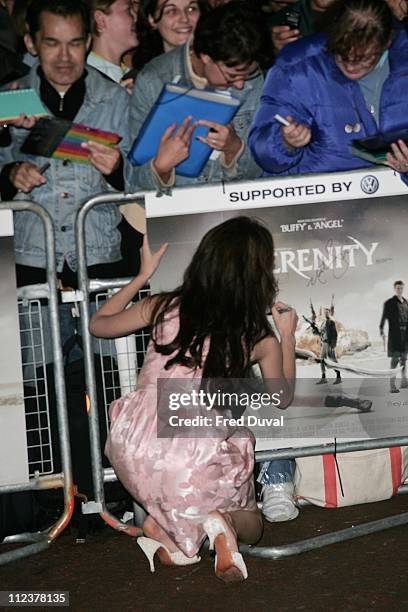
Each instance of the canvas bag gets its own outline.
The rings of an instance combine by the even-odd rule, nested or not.
[[[332,508],[378,501],[390,498],[395,495],[399,487],[408,478],[408,446],[336,454],[337,466],[334,454],[309,457],[296,458],[296,470],[294,479],[295,489],[295,498],[306,500],[315,505],[328,508]]]

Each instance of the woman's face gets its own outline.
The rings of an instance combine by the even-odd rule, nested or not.
[[[166,52],[186,42],[193,33],[200,15],[199,6],[197,0],[159,0],[155,14],[149,17],[149,22],[151,26],[158,31],[163,40],[164,48]]]
[[[358,80],[362,78],[372,71],[375,67],[382,55],[384,50],[374,43],[362,49],[352,48],[346,57],[335,53],[335,61],[338,67],[344,76],[351,80]]]

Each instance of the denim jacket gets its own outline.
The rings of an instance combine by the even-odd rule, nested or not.
[[[230,89],[232,95],[241,101],[241,106],[232,122],[236,132],[244,144],[244,148],[236,163],[230,169],[223,166],[219,157],[215,160],[210,158],[198,177],[192,178],[176,175],[175,186],[204,184],[225,181],[250,179],[259,177],[262,172],[253,159],[246,144],[248,131],[259,103],[264,78],[259,77],[247,82],[242,90]],[[193,85],[187,66],[187,55],[189,51],[189,42],[172,51],[161,55],[155,58],[145,66],[138,76],[132,94],[130,106],[130,132],[133,139],[137,136],[149,112],[158,98],[164,84],[169,83],[177,83],[181,85]],[[132,169],[128,178],[131,190],[136,191],[138,187],[147,190],[156,189],[160,187],[156,178],[151,169],[151,161],[143,165]]]
[[[29,194],[18,193],[18,200],[32,200],[44,207],[51,216],[54,222],[57,270],[61,271],[65,259],[74,272],[77,268],[74,226],[76,214],[84,201],[101,192],[114,191],[99,171],[89,164],[73,163],[69,161],[30,155],[21,153],[19,148],[29,133],[23,129],[11,128],[12,144],[8,147],[0,148],[0,168],[7,163],[28,161],[40,166],[48,161],[51,165],[44,175],[47,183],[33,189]],[[128,111],[129,97],[124,89],[107,79],[91,67],[87,67],[85,100],[75,118],[75,122],[117,133],[123,138],[119,146],[125,158],[129,149],[128,132]],[[121,260],[120,245],[120,232],[116,229],[121,217],[117,206],[108,204],[97,206],[91,210],[86,219],[86,229],[87,264],[91,265],[117,261]],[[31,211],[14,212],[15,249],[16,263],[36,267],[45,268],[46,260],[43,225],[41,219]],[[40,79],[35,65],[28,75],[18,81],[19,87],[33,87],[39,95]]]

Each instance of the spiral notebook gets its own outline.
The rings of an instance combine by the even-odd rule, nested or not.
[[[22,113],[28,116],[45,116],[49,114],[34,89],[28,88],[22,89],[0,91],[0,121],[5,122],[16,119]]]
[[[192,115],[192,121],[203,120],[213,121],[223,125],[229,124],[240,107],[240,101],[228,94],[207,90],[202,90],[170,84],[166,84],[146,119],[127,157],[134,166],[142,165],[155,157],[164,131],[174,122],[178,127],[187,116]],[[176,166],[176,174],[189,177],[197,177],[207,162],[213,150],[210,146],[197,140],[197,136],[207,137],[208,128],[204,126],[198,126],[193,130],[188,158]]]

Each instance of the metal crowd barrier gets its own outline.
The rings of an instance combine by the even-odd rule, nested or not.
[[[28,320],[27,328],[20,329],[21,336],[26,339],[22,342],[22,352],[28,351],[35,356],[29,364],[23,362],[23,366],[30,366],[34,374],[24,381],[25,395],[29,482],[0,486],[0,494],[29,490],[36,491],[59,488],[63,488],[64,506],[62,514],[56,522],[44,531],[33,533],[24,533],[6,537],[2,543],[7,544],[28,543],[28,545],[0,554],[0,565],[37,553],[48,548],[69,522],[72,515],[74,504],[74,490],[72,476],[64,374],[59,322],[53,222],[47,212],[35,202],[15,201],[0,203],[0,210],[29,211],[38,215],[44,224],[47,259],[46,270],[47,284],[23,287],[18,291],[19,311],[20,320]],[[47,299],[49,309],[58,432],[59,448],[61,456],[61,473],[54,473],[54,460],[52,450],[48,399],[46,366],[43,353],[44,339],[42,325],[40,299]]]
[[[103,470],[101,459],[94,364],[91,349],[91,340],[89,332],[89,294],[100,289],[114,289],[126,284],[129,279],[113,279],[109,281],[89,281],[87,274],[85,243],[85,219],[90,210],[95,206],[108,203],[117,205],[143,198],[142,194],[102,194],[89,199],[80,210],[77,218],[76,229],[77,250],[79,263],[79,278],[82,334],[84,343],[85,365],[86,377],[90,401],[89,420],[90,426],[92,465],[95,490],[95,501],[83,505],[84,512],[95,513],[99,512],[102,518],[114,528],[131,536],[139,535],[140,529],[126,525],[111,515],[107,510],[104,497],[104,482],[115,480],[115,475],[112,468]],[[240,545],[240,551],[250,556],[272,559],[278,559],[352,539],[408,523],[408,512],[290,544],[276,547],[264,547]],[[356,441],[292,448],[256,452],[256,463],[277,459],[287,459],[325,454],[348,452],[408,445],[408,437],[403,436]],[[407,485],[403,485],[398,492],[407,492]]]
[[[141,528],[121,521],[109,512],[105,499],[104,482],[116,479],[112,469],[104,470],[102,460],[95,371],[91,337],[89,332],[90,308],[90,293],[95,292],[99,293],[98,299],[104,299],[103,292],[110,289],[115,289],[126,284],[130,279],[114,279],[110,281],[89,281],[87,271],[85,233],[85,222],[87,215],[93,206],[109,203],[119,205],[125,203],[134,202],[142,197],[135,194],[114,194],[110,193],[96,196],[85,202],[79,210],[76,221],[76,241],[78,261],[78,297],[83,345],[85,376],[87,390],[89,427],[92,469],[94,489],[94,500],[82,504],[82,513],[87,514],[99,513],[102,519],[113,528],[130,536],[137,536],[142,534]],[[103,368],[104,389],[105,399],[107,390],[114,391],[112,399],[122,394],[121,389],[117,396],[118,385],[114,381],[114,372],[121,373],[124,391],[128,391],[131,387],[136,385],[136,372],[134,367],[129,367],[130,363],[136,364],[137,351],[135,347],[137,342],[141,341],[144,351],[147,345],[146,335],[143,331],[134,341],[126,339],[121,343],[117,341],[112,345],[112,367],[109,373]],[[132,356],[128,355],[127,348],[131,344]],[[108,373],[111,381],[106,383]]]

